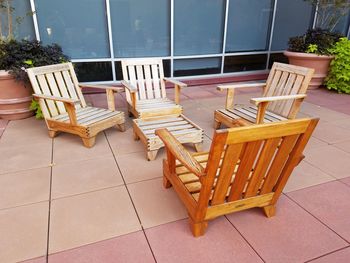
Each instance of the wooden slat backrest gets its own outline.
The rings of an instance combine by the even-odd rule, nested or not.
[[[201,181],[202,185],[198,201],[201,208],[206,211],[205,207],[220,205],[228,205],[232,202],[240,201],[249,198],[262,196],[267,194],[280,195],[285,184],[292,171],[301,159],[304,148],[317,124],[318,119],[301,119],[297,120],[291,120],[275,123],[249,126],[216,131],[213,140],[209,155],[204,177]]]
[[[65,63],[61,64],[53,65],[31,68],[27,69],[27,72],[32,85],[33,89],[36,94],[49,95],[59,97],[69,98],[76,99],[80,100],[80,105],[76,105],[75,104],[76,108],[82,107],[86,107],[85,101],[81,91],[79,87],[77,77],[76,77],[72,63]],[[63,102],[57,102],[52,100],[48,100],[40,99],[40,105],[43,112],[45,118],[50,118],[55,116],[66,112]]]
[[[162,59],[157,59],[151,58],[149,59],[126,59],[121,61],[122,66],[123,78],[126,82],[127,81],[137,88],[138,91],[135,97],[139,100],[144,100],[156,98],[166,98],[163,67]],[[131,98],[129,93],[126,89],[126,97],[129,102],[131,102]]]
[[[268,97],[285,95],[304,94],[306,93],[308,86],[313,74],[314,70],[308,68],[275,62],[273,65],[266,83],[266,87],[264,91],[264,96]],[[287,118],[291,117],[296,110],[292,108],[296,106],[292,100],[285,100],[272,102],[268,105],[268,110],[272,112]]]

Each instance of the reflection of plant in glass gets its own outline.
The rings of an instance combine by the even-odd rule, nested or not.
[[[341,18],[348,14],[350,7],[350,0],[303,0],[310,3],[315,7],[315,11],[317,14],[316,27],[328,30],[332,32],[335,28]]]

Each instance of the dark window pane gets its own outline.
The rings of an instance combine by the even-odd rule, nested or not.
[[[74,63],[74,67],[79,81],[82,82],[103,81],[111,81],[113,80],[111,64],[110,62],[86,62],[82,63]]]
[[[188,55],[211,54],[222,53],[222,43],[224,24],[224,18],[225,0],[176,0],[174,3],[175,14],[174,15],[174,51],[175,55]]]
[[[249,51],[267,50],[269,37],[269,30],[272,17],[273,1],[271,0],[231,0],[229,6],[229,11],[227,28],[226,47],[226,52]]]
[[[269,65],[269,69],[271,69],[273,63],[275,62],[279,62],[288,64],[288,59],[287,57],[282,54],[284,53],[272,53],[274,54],[270,54]]]
[[[271,49],[277,51],[286,49],[289,38],[294,36],[301,35],[305,33],[307,29],[312,27],[313,20],[314,14],[311,4],[305,1],[301,0],[278,0],[277,5],[276,15],[274,29],[272,45]]]
[[[221,58],[202,58],[198,59],[183,59],[174,61],[174,75],[175,77],[180,76],[203,75],[208,74],[216,74],[220,73],[221,63]]]
[[[249,55],[233,56],[229,56],[225,57],[224,66],[224,73],[233,72],[248,71],[259,70],[263,70],[266,68],[267,54],[258,54],[256,55]]]
[[[168,56],[170,53],[170,1],[164,0],[127,0],[110,0],[111,6],[111,15],[113,38],[114,51],[115,57],[137,57],[160,56]]]
[[[121,63],[122,62],[118,61],[116,63],[115,61],[116,78],[118,80],[123,80],[123,75],[122,70]],[[170,60],[163,60],[163,64],[164,76],[166,77],[170,77]]]

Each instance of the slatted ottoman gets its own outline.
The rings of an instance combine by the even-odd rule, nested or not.
[[[163,142],[160,139],[156,134],[155,136],[155,130],[161,128],[166,128],[182,143],[193,143],[196,150],[200,152],[203,141],[203,130],[199,126],[195,124],[183,115],[179,115],[178,117],[172,116],[167,116],[157,117],[142,119],[134,119],[133,124],[134,140],[140,140],[145,145],[147,152],[147,160],[155,160],[158,150],[164,146]]]

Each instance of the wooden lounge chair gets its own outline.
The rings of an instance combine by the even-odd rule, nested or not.
[[[166,148],[167,158],[163,163],[163,181],[165,189],[172,186],[188,210],[191,229],[194,236],[199,236],[204,234],[209,220],[213,219],[219,216],[246,209],[257,207],[262,207],[267,217],[274,216],[276,203],[287,181],[293,170],[303,158],[303,151],[313,131],[318,123],[318,119],[297,119],[286,121],[220,130],[215,131],[210,151],[191,155],[166,129],[160,129],[155,132],[164,143]]]
[[[99,132],[111,127],[118,127],[121,131],[125,131],[125,120],[123,112],[115,110],[114,91],[123,91],[123,88],[86,85],[80,85],[78,81],[71,63],[60,64],[26,69],[35,94],[32,95],[38,100],[48,128],[50,137],[55,137],[57,132],[61,131],[75,134],[81,137],[85,146],[90,147],[94,146],[96,136]],[[99,108],[87,106],[81,91],[82,87],[92,87],[106,90],[108,105],[108,109]]]
[[[267,123],[277,121],[281,121],[295,118],[303,100],[306,96],[307,89],[314,72],[314,69],[305,68],[303,67],[280,63],[274,63],[266,83],[252,83],[225,85],[218,86],[218,90],[222,91],[226,90],[227,92],[225,109],[216,110],[214,114],[214,128],[219,129],[222,123],[228,127],[242,126],[261,123]],[[238,107],[234,107],[234,93],[235,89],[244,88],[251,88],[254,87],[263,87],[263,96],[258,98],[253,98],[249,101],[255,106]]]
[[[126,59],[121,61],[124,81],[123,79],[122,83],[125,87],[126,95],[126,99],[128,103],[129,116],[133,115],[137,118],[146,118],[167,115],[174,115],[179,116],[182,112],[182,108],[179,104],[181,88],[187,86],[187,85],[181,82],[164,77],[163,66],[162,60],[150,58],[151,59]],[[168,99],[166,95],[165,82],[169,82],[175,85],[175,101]]]

